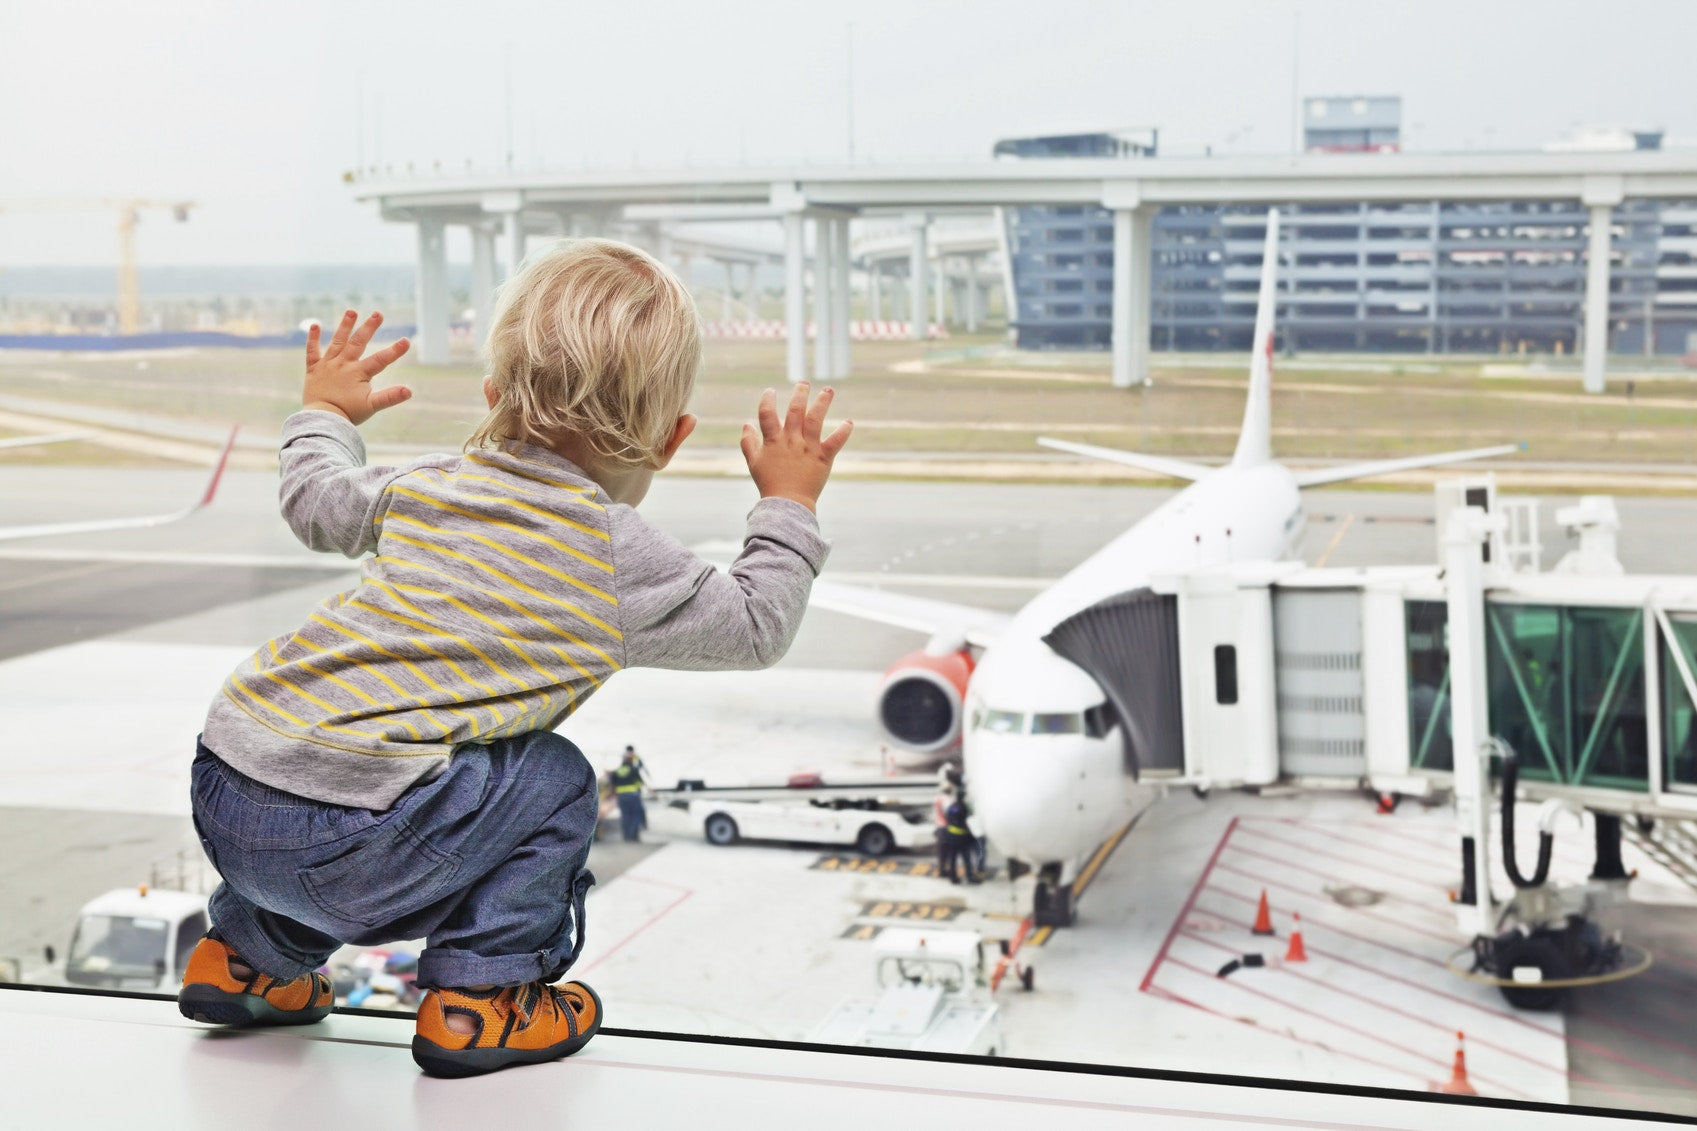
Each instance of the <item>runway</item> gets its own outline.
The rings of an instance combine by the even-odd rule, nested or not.
[[[1385,828],[1356,796],[1192,799],[1186,793],[1157,805],[1101,870],[1074,929],[1057,932],[1035,954],[1038,992],[1002,996],[1013,1054],[1412,1087],[1441,1074],[1462,1019],[1425,1009],[1438,993],[1479,1029],[1482,1092],[1623,1103],[1621,1093],[1696,1111],[1697,1081],[1676,1065],[1694,1037],[1670,1016],[1651,1034],[1599,1036],[1585,1013],[1566,1030],[1535,1021],[1523,1047],[1496,994],[1427,969],[1435,937],[1409,945],[1409,927],[1453,937],[1438,891],[1452,868],[1452,815],[1399,810],[1395,827],[1430,838],[1430,853],[1371,864],[1350,838],[1377,843]],[[0,921],[0,956],[36,956],[45,942],[63,949],[73,909],[97,891],[136,882],[191,840],[185,789],[194,732],[224,674],[264,638],[294,629],[318,600],[357,583],[357,565],[303,550],[277,516],[272,475],[231,473],[215,506],[170,528],[0,544],[0,868],[0,907],[29,909]],[[590,902],[592,931],[580,968],[620,1010],[617,1025],[803,1039],[843,996],[871,989],[867,939],[913,905],[954,907],[948,922],[1004,938],[1028,905],[1028,880],[952,890],[930,876],[818,868],[822,850],[763,845],[711,849],[680,814],[656,813],[657,851],[609,862]],[[656,779],[779,780],[797,770],[864,777],[884,768],[870,713],[879,674],[895,658],[925,643],[922,635],[814,611],[781,665],[766,673],[623,672],[562,728],[604,770],[627,741],[637,744]],[[827,488],[820,520],[834,547],[826,576],[1009,611],[1171,495],[1142,487],[845,482]],[[201,483],[199,471],[0,468],[0,523],[147,513],[177,506]],[[1432,562],[1436,543],[1428,494],[1314,492],[1301,555],[1334,566]],[[642,513],[708,558],[733,556],[754,491],[745,481],[661,477]],[[1308,969],[1212,980],[1216,959],[1237,946],[1245,901],[1261,881],[1292,888],[1284,907],[1303,910],[1315,959]],[[1697,522],[1697,501],[1622,499],[1621,555],[1629,571],[1697,573],[1697,544],[1671,534]],[[1389,925],[1329,902],[1315,871],[1335,870],[1356,885],[1377,875],[1403,917]],[[1346,1000],[1364,978],[1402,987],[1366,1005]],[[1566,549],[1547,503],[1543,511],[1546,568]],[[1585,1050],[1629,1048],[1613,1060]],[[1689,937],[1660,930],[1664,947]]]

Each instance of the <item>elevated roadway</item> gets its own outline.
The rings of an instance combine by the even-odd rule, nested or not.
[[[1590,212],[1583,385],[1593,393],[1603,389],[1612,210],[1626,198],[1697,198],[1697,149],[1611,153],[1396,154],[1194,158],[1068,159],[876,166],[594,171],[352,183],[354,199],[378,204],[383,218],[418,226],[420,358],[428,363],[447,359],[445,226],[466,225],[473,233],[475,306],[494,288],[494,233],[506,233],[508,265],[521,261],[527,233],[577,234],[622,213],[626,206],[685,208],[692,219],[773,217],[783,224],[786,272],[787,374],[793,382],[807,377],[804,221],[815,223],[813,290],[818,343],[813,376],[829,379],[848,372],[847,297],[848,219],[860,215],[903,215],[910,223],[913,265],[924,265],[929,217],[948,212],[1023,205],[1084,204],[1114,212],[1113,375],[1116,386],[1130,387],[1147,379],[1149,350],[1149,254],[1153,213],[1162,206],[1184,204],[1306,204],[1341,202],[1582,200]],[[912,333],[923,338],[928,324],[923,269],[915,269],[909,299]]]

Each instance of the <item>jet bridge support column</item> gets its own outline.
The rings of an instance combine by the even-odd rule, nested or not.
[[[1453,782],[1464,873],[1457,911],[1461,927],[1477,935],[1493,935],[1496,926],[1489,879],[1490,786],[1486,760],[1489,734],[1486,674],[1486,636],[1483,545],[1503,520],[1476,506],[1452,510],[1444,532],[1444,557],[1447,597],[1452,729],[1454,756]]]
[[[1613,209],[1624,199],[1623,185],[1618,177],[1586,177],[1581,197],[1589,212],[1583,355],[1583,389],[1590,393],[1602,393],[1605,388],[1607,350],[1609,342],[1610,300],[1610,265]]]
[[[1150,317],[1150,247],[1152,232],[1153,208],[1145,204],[1130,207],[1114,206],[1114,239],[1111,343],[1112,351],[1112,386],[1118,388],[1127,388],[1146,383],[1148,376]]]
[[[449,361],[447,267],[444,223],[440,220],[422,217],[417,220],[418,256],[416,283],[416,309],[418,360],[422,365],[445,365]]]

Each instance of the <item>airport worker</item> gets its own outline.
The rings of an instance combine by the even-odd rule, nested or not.
[[[945,824],[941,841],[943,845],[941,871],[953,884],[961,883],[959,871],[964,869],[967,883],[980,883],[982,878],[974,867],[972,837],[968,824],[970,811],[963,790],[958,792],[945,810]]]
[[[621,763],[609,773],[619,810],[622,836],[625,842],[636,842],[640,840],[640,833],[645,825],[645,813],[642,795],[643,784],[642,767],[633,747],[626,746]]]
[[[948,861],[947,818],[947,809],[953,800],[954,792],[953,787],[945,778],[933,800],[934,833],[936,844],[939,876],[947,876],[949,869]]]
[[[822,431],[832,393],[797,385],[783,410],[769,388],[740,443],[757,492],[740,555],[723,573],[641,518],[634,509],[696,424],[685,411],[701,360],[700,318],[682,281],[643,251],[606,240],[562,242],[527,264],[501,291],[488,338],[487,415],[460,453],[369,467],[357,425],[410,397],[405,386],[374,389],[371,381],[408,349],[404,339],[364,357],[382,317],[346,313],[325,347],[315,326],[307,335],[304,407],[282,425],[280,501],[284,519],[309,548],[367,558],[359,585],[325,600],[298,630],[265,643],[229,676],[210,707],[192,768],[191,807],[202,844],[224,880],[210,898],[212,929],[191,954],[178,1002],[185,1017],[228,1025],[300,1024],[324,1018],[334,1002],[329,982],[315,971],[340,945],[422,938],[415,1061],[430,1075],[465,1076],[561,1057],[579,1049],[603,1024],[602,1002],[582,982],[559,983],[583,947],[588,852],[597,817],[597,776],[575,744],[552,732],[614,673],[629,666],[741,671],[772,666],[789,648],[826,555],[814,508],[851,426]]]

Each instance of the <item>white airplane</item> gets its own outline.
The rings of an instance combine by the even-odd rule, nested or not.
[[[197,500],[184,508],[163,514],[39,524],[0,526],[0,541],[158,526],[175,522],[212,503],[240,427],[232,427],[208,479]],[[83,432],[34,437],[18,437],[0,440],[0,447],[13,448],[64,442],[83,438]]]
[[[1162,772],[1183,771],[1176,608],[1148,588],[1151,577],[1229,562],[1280,559],[1290,554],[1305,525],[1300,488],[1507,454],[1518,449],[1509,445],[1294,472],[1271,457],[1269,419],[1279,214],[1269,211],[1246,408],[1235,454],[1224,467],[1046,439],[1039,444],[1193,481],[1183,490],[1011,615],[818,580],[811,601],[821,608],[933,634],[925,649],[899,659],[886,673],[878,696],[878,720],[889,741],[913,752],[943,753],[960,745],[970,795],[988,838],[1006,857],[1038,873],[1035,914],[1040,924],[1072,921],[1071,880],[1092,851],[1152,800]]]

